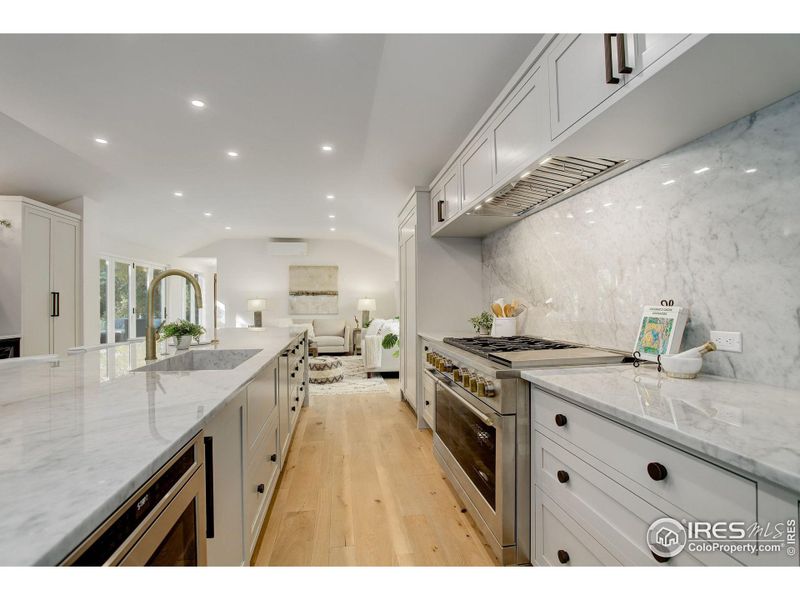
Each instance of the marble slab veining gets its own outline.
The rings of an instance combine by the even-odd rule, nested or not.
[[[694,347],[709,339],[709,330],[742,331],[744,353],[712,353],[705,361],[706,372],[800,390],[800,121],[800,93],[785,99],[488,236],[483,242],[483,283],[485,304],[498,297],[519,298],[528,308],[520,333],[632,351],[643,307],[666,298],[689,308],[690,316],[683,347]]]
[[[649,365],[637,369],[630,365],[618,366],[569,368],[524,371],[523,378],[542,388],[639,430],[663,439],[703,456],[758,478],[780,485],[800,495],[800,392],[777,387],[700,374],[694,381],[668,378]]]
[[[173,372],[131,372],[144,364],[144,343],[118,346],[67,356],[57,364],[27,364],[0,370],[0,565],[57,564],[200,430],[257,372],[299,337],[283,328],[259,333],[239,328],[219,330],[220,343],[206,348],[261,349],[234,369]]]

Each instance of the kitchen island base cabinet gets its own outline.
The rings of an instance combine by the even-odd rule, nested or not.
[[[245,564],[242,496],[243,460],[242,437],[244,406],[248,391],[243,390],[211,421],[204,431],[204,440],[206,452],[207,502],[210,508],[207,520],[207,555],[209,565],[222,566],[240,566]]]

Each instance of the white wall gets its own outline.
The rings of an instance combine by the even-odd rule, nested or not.
[[[226,240],[197,251],[192,254],[216,257],[219,280],[219,299],[224,308],[220,313],[220,327],[245,326],[252,323],[253,314],[247,311],[247,299],[261,297],[269,299],[270,307],[264,317],[302,316],[288,314],[289,265],[334,265],[339,267],[339,317],[352,321],[354,315],[362,316],[357,309],[357,300],[361,297],[376,298],[377,310],[371,317],[395,317],[398,313],[395,257],[354,242],[331,240],[308,240],[308,254],[304,256],[269,256],[268,241],[263,239],[244,240]],[[312,315],[321,318],[330,318],[338,315]]]

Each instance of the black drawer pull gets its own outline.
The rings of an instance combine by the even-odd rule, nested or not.
[[[626,65],[626,61],[625,34],[621,33],[617,33],[617,47],[618,69],[619,73],[627,74],[632,73],[632,67]]]
[[[426,407],[428,405],[430,405],[430,401],[426,400],[425,399],[425,403]]]
[[[653,557],[657,562],[661,563],[665,563],[669,561],[670,559],[669,557],[665,557],[657,555],[655,552],[651,552]]]
[[[444,204],[444,200],[439,200],[437,203],[437,222],[442,223],[445,219],[443,213]]]
[[[263,483],[259,483],[257,487],[257,491],[259,494],[263,494],[265,491],[265,486]]]
[[[291,409],[292,411],[296,411],[296,406],[292,406]]]
[[[296,373],[293,372],[289,375],[293,378],[295,378],[296,374]]]
[[[557,557],[560,563],[562,564],[566,564],[570,559],[568,552],[560,548],[557,552]]]
[[[668,472],[665,466],[657,462],[652,462],[647,465],[647,470],[648,474],[653,480],[657,481],[661,481],[667,478]]]
[[[270,459],[270,461],[275,462],[277,462],[277,454],[271,454]]]
[[[558,472],[557,470],[557,478],[559,482],[563,484],[569,481],[569,473],[563,470],[559,470]]]
[[[556,425],[560,427],[564,427],[567,423],[567,417],[564,415],[559,413],[555,415],[555,421]]]

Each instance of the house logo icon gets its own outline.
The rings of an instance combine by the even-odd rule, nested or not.
[[[679,554],[684,548],[687,542],[687,532],[683,525],[675,519],[666,517],[657,520],[651,524],[647,532],[647,542],[649,547],[654,554],[662,558],[670,558]]]

